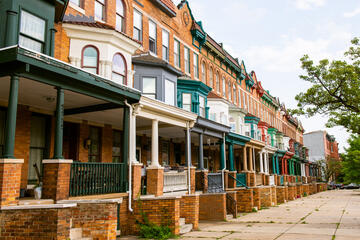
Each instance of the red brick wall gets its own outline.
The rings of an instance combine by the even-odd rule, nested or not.
[[[163,168],[159,168],[153,169],[148,168],[147,171],[147,194],[152,195],[159,196],[163,195],[164,174],[164,170]]]
[[[272,197],[271,188],[269,187],[261,187],[260,189],[259,187],[260,193],[260,206],[263,207],[271,207],[272,205]]]
[[[20,192],[21,170],[21,165],[23,164],[15,163],[0,163],[0,206],[12,205],[16,205],[18,203]]]
[[[261,191],[260,193],[261,189],[258,187],[253,187],[252,189],[253,191],[254,207],[257,207],[258,211],[261,207]]]
[[[70,173],[71,163],[45,163],[43,170],[43,183],[42,198],[45,199],[61,200],[68,199],[69,195],[70,179]]]
[[[22,239],[33,240],[46,239],[65,240],[69,239],[70,227],[70,215],[71,209],[67,208],[60,209],[38,209],[16,210],[0,210],[0,239]]]
[[[237,204],[238,212],[251,212],[254,206],[253,199],[253,189],[241,189],[237,190]]]
[[[118,204],[116,203],[82,203],[78,203],[77,207],[72,208],[71,212],[73,228],[82,228],[83,232],[83,237],[91,237],[94,239],[116,239],[117,217],[117,210]]]
[[[183,195],[180,201],[180,217],[185,219],[186,224],[193,224],[193,229],[198,229],[199,217],[199,199],[200,199],[199,195]]]
[[[195,178],[196,187],[196,191],[203,191],[201,192],[206,193],[208,188],[208,171],[206,170],[202,171],[196,171]]]
[[[276,195],[277,203],[280,204],[285,202],[286,201],[285,190],[286,187],[282,186],[277,186],[276,189]]]
[[[200,220],[224,220],[226,217],[226,193],[219,193],[215,194],[204,194],[200,195],[199,217]]]
[[[113,135],[112,137],[113,130],[111,125],[105,125],[103,129],[102,127],[102,136],[101,161],[104,162],[111,163],[112,161],[112,153],[113,139]]]
[[[78,160],[81,162],[88,162],[88,148],[87,150],[84,146],[84,141],[89,138],[89,126],[87,121],[83,121],[80,125],[79,144],[78,156]]]

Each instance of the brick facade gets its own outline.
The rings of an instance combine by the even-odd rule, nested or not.
[[[208,189],[208,170],[203,170],[201,171],[196,171],[195,175],[196,191],[203,191],[201,192],[206,193]]]
[[[21,172],[21,167],[23,163],[23,160],[17,159],[0,159],[0,206],[15,205],[18,203],[20,195]]]
[[[213,194],[204,194],[200,195],[199,215],[199,219],[202,220],[222,220],[226,219],[226,193],[215,193]]]
[[[164,170],[162,167],[156,168],[158,167],[154,168],[148,167],[147,170],[147,194],[152,195],[159,196],[163,195],[164,175]]]
[[[200,199],[199,195],[185,195],[181,197],[180,204],[180,216],[181,218],[185,218],[185,223],[188,224],[193,224],[193,228],[194,230],[198,229],[199,219],[199,207]]]
[[[237,191],[237,206],[238,212],[251,212],[254,206],[253,201],[253,190],[251,189],[240,189],[238,190]]]
[[[276,194],[277,204],[285,203],[287,199],[286,197],[285,190],[286,187],[282,186],[277,186],[276,189]]]

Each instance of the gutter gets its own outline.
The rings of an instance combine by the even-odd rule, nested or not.
[[[191,123],[187,122],[187,126],[186,130],[187,140],[186,138],[187,144],[187,153],[188,175],[188,193],[190,196],[191,192],[191,172],[190,174],[191,168],[190,170],[191,166],[191,143],[189,146],[190,138],[191,140],[190,131],[190,124]]]
[[[226,169],[226,146],[225,137],[225,133],[223,133],[223,140],[224,156],[224,168],[220,171],[222,171],[222,186],[224,191],[225,191],[224,176],[224,172]]]

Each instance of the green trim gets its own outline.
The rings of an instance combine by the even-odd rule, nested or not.
[[[226,143],[239,145],[242,146],[246,146],[244,145],[248,142],[250,142],[251,138],[246,136],[241,135],[233,132],[229,132],[226,136]]]
[[[65,115],[72,115],[84,113],[96,112],[100,111],[109,110],[113,109],[122,108],[126,105],[122,105],[110,103],[104,103],[106,104],[101,104],[88,106],[76,108],[69,109],[65,109],[64,114]]]
[[[64,93],[63,89],[59,88],[57,88],[57,92],[56,113],[56,123],[55,128],[54,149],[54,155],[53,159],[63,159],[63,128],[64,108]]]

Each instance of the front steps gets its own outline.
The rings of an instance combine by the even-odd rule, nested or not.
[[[233,214],[227,214],[226,217],[226,221],[230,221],[230,220],[234,219],[234,218]]]
[[[184,234],[190,232],[192,229],[193,228],[193,224],[186,224],[185,222],[185,218],[180,218],[179,220],[180,230],[180,234]]]
[[[70,231],[70,240],[92,240],[92,238],[83,238],[82,235],[82,228],[71,228]]]

